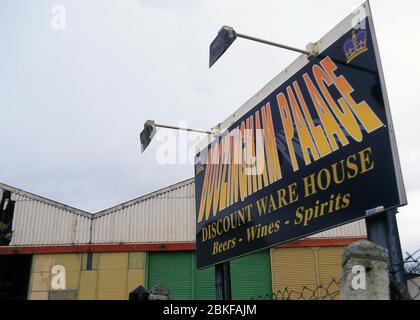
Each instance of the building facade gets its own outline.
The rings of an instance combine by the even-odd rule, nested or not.
[[[148,289],[159,283],[170,289],[170,299],[215,299],[214,268],[197,270],[195,264],[195,212],[194,179],[190,179],[94,214],[77,209],[4,184],[0,184],[1,195],[8,195],[14,206],[10,243],[0,246],[0,299],[128,299],[128,293],[141,284]],[[341,279],[341,255],[346,246],[354,241],[367,238],[365,224],[362,220],[274,248],[256,253],[231,261],[232,291],[233,299],[246,299],[269,298],[274,293],[288,291],[292,300],[305,287],[315,287],[329,284],[332,279]]]

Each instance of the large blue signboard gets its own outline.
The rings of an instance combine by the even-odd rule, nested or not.
[[[253,252],[297,239],[406,204],[406,200],[376,41],[369,8],[366,3],[359,12],[351,15],[317,44],[322,49],[318,56],[311,59],[303,56],[277,77],[244,107],[234,115],[221,135],[215,138],[197,154],[195,167],[197,268],[202,268]]]

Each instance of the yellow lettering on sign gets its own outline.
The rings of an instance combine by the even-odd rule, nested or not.
[[[333,150],[334,151],[338,150],[338,146],[334,136],[336,136],[343,146],[349,145],[349,142],[342,130],[329,109],[325,103],[321,95],[315,86],[311,79],[306,72],[303,77],[307,87],[309,91],[314,105],[317,111],[319,117],[323,125],[324,130],[325,130],[330,144]]]
[[[284,130],[284,133],[287,144],[292,165],[293,169],[296,173],[299,169],[293,145],[294,132],[292,116],[291,115],[288,103],[284,94],[280,93],[277,97],[277,100],[281,118]]]
[[[312,163],[310,156],[308,151],[310,151],[315,161],[319,159],[318,153],[311,135],[306,124],[303,116],[299,108],[298,104],[294,95],[291,86],[287,87],[287,92],[292,111],[293,116],[300,142],[301,149],[304,157],[305,164],[308,165]]]
[[[321,62],[321,64],[326,71],[345,100],[350,106],[368,133],[370,133],[376,130],[384,125],[377,116],[372,110],[365,100],[359,103],[355,102],[351,95],[354,91],[353,87],[349,83],[344,76],[338,76],[334,73],[337,69],[337,67],[330,57],[325,57]]]

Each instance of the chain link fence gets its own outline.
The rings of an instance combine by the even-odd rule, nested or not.
[[[291,288],[287,287],[279,290],[273,293],[262,296],[254,297],[255,300],[341,300],[340,291],[343,278],[336,279],[332,278],[329,282],[316,286],[304,286],[301,288]],[[406,257],[404,260],[404,267],[406,274],[408,291],[412,300],[420,300],[420,249],[411,254],[406,252]]]
[[[311,287],[303,286],[300,290],[288,288],[283,289],[271,294],[271,295],[268,294],[264,296],[258,296],[255,300],[340,300],[340,294],[341,280],[332,279],[327,285],[320,285],[315,287]]]
[[[406,253],[406,257],[404,263],[405,271],[406,273],[408,290],[410,295],[413,300],[420,300],[420,249],[411,254]]]

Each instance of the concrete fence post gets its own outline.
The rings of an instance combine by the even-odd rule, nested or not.
[[[390,286],[388,262],[388,253],[386,249],[371,242],[363,240],[364,241],[358,241],[348,246],[343,254],[343,259],[342,263],[343,269],[343,280],[341,286],[341,296],[342,300],[390,300]]]

